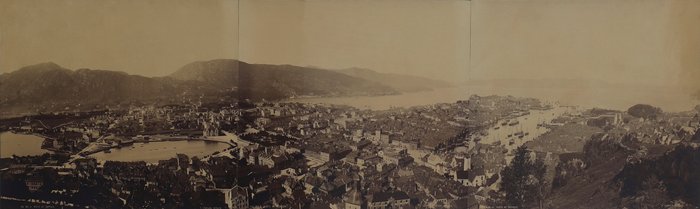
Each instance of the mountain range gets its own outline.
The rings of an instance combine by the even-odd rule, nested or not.
[[[338,72],[351,76],[360,78],[371,81],[377,82],[389,86],[398,91],[403,92],[410,92],[425,91],[440,88],[452,87],[452,85],[444,81],[429,79],[422,77],[406,75],[385,73],[380,73],[373,70],[361,68],[349,68],[347,69],[339,70]]]
[[[375,82],[324,69],[283,65],[253,64],[235,60],[225,59],[196,62],[187,65],[169,76],[182,81],[198,81],[213,85],[219,88],[228,88],[237,89],[241,98],[258,99],[279,99],[302,96],[339,96],[396,94],[401,92],[381,83]]]
[[[84,69],[72,70],[66,69],[54,63],[42,63],[24,67],[16,71],[0,75],[0,106],[4,114],[20,112],[30,113],[44,111],[56,111],[76,107],[83,108],[96,105],[110,105],[136,101],[143,102],[174,99],[176,95],[190,94],[194,91],[200,91],[208,86],[197,85],[193,82],[179,82],[174,79],[166,77],[158,78],[152,78],[112,71]]]
[[[16,71],[0,74],[0,109],[3,114],[31,114],[39,112],[97,108],[114,105],[140,103],[180,103],[184,101],[206,98],[219,99],[229,97],[238,99],[273,100],[307,96],[340,96],[385,95],[447,87],[446,83],[419,77],[380,73],[365,69],[330,70],[313,67],[302,67],[290,65],[253,64],[231,59],[214,60],[193,62],[184,66],[170,75],[162,77],[147,77],[115,71],[88,69],[69,70],[54,63],[43,63],[24,67]]]

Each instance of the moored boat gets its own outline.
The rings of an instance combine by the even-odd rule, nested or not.
[[[519,124],[519,121],[517,120],[513,120],[515,121],[511,121],[508,125],[510,126],[514,126]]]

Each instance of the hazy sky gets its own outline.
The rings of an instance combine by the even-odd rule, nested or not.
[[[695,1],[688,0],[671,5],[671,13],[674,14],[670,23],[671,33],[673,36],[672,43],[680,47],[675,53],[678,57],[678,61],[682,70],[681,77],[681,82],[686,90],[695,93],[696,98],[700,98],[700,23],[700,1]]]
[[[152,76],[166,75],[193,61],[236,57],[237,21],[237,2],[229,0],[209,0],[203,1],[179,0],[0,0],[0,72],[14,71],[23,66],[50,61],[71,69],[80,68],[93,68],[124,71],[133,74]]]
[[[637,1],[615,0],[574,0],[564,1],[542,0],[473,0],[472,43],[473,62],[470,71],[469,56],[469,1],[414,1],[410,0],[348,1],[310,0],[305,1],[243,0],[241,4],[241,37],[240,57],[244,60],[257,63],[286,63],[298,65],[311,65],[330,68],[365,67],[380,71],[419,75],[457,82],[472,79],[533,78],[560,78],[598,80],[613,83],[655,85],[675,85],[685,78],[682,73],[699,71],[697,63],[683,63],[682,59],[691,60],[700,50],[697,43],[700,36],[694,36],[692,22],[697,22],[698,11],[689,8],[700,8],[700,1],[686,0],[641,0]],[[681,15],[673,10],[685,10]]]
[[[240,20],[240,59],[255,63],[291,64],[305,66],[315,66],[336,69],[354,67],[370,68],[378,71],[418,75],[448,80],[466,79],[468,67],[469,35],[469,2],[461,0],[361,0],[340,1],[318,0],[290,0],[286,1],[270,0],[242,0],[240,4],[241,13]]]
[[[511,77],[534,78],[543,77],[557,78],[561,77],[591,79],[623,83],[660,84],[677,83],[683,68],[679,60],[681,51],[690,40],[679,41],[676,35],[680,28],[672,26],[677,21],[688,21],[672,12],[672,7],[690,0],[640,0],[636,1],[608,0],[549,1],[545,0],[515,1],[491,0],[489,1],[475,1],[473,11],[473,76],[490,78]],[[685,6],[700,6],[700,1]],[[696,45],[693,50],[700,50]]]
[[[471,1],[473,14],[469,14],[471,2],[460,0],[240,0],[201,1],[169,0],[112,0],[104,1],[82,0],[0,0],[0,70],[5,73],[23,66],[51,60],[69,68],[101,68],[151,76],[166,75],[191,61],[221,58],[236,58],[253,63],[290,64],[331,68],[365,67],[384,72],[411,74],[457,82],[473,79],[514,78],[566,78],[600,80],[617,83],[646,84],[660,85],[681,83],[690,86],[698,85],[695,78],[700,79],[700,37],[697,24],[700,20],[700,1],[692,0],[479,0]],[[470,42],[470,15],[473,20],[471,25],[473,62],[469,64]]]

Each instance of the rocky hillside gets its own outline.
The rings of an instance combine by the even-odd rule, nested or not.
[[[582,153],[568,153],[560,156],[560,162],[557,166],[552,192],[546,200],[548,207],[553,208],[689,208],[698,207],[698,200],[700,181],[693,177],[700,175],[700,151],[697,146],[692,146],[687,144],[671,145],[645,144],[637,142],[632,135],[618,134],[595,134],[585,145]]]
[[[221,59],[222,60],[199,61],[188,64],[184,66],[169,76],[170,77],[179,80],[191,80],[203,82],[221,88],[233,88],[239,85],[239,62],[235,60],[231,60]]]
[[[614,179],[621,186],[619,194],[623,197],[623,205],[630,208],[650,207],[659,208],[664,207],[672,202],[676,204],[684,203],[693,205],[696,207],[700,206],[700,163],[700,148],[697,146],[685,145],[679,145],[672,150],[657,158],[648,159],[644,159],[638,162],[626,164],[624,168]]]
[[[106,105],[137,101],[144,101],[164,99],[171,100],[181,96],[215,92],[215,89],[200,85],[195,82],[183,82],[168,78],[152,78],[128,74],[121,72],[85,69],[69,70],[53,63],[44,63],[25,67],[13,72],[0,75],[0,107],[13,110],[41,110],[52,111],[67,105],[72,106]]]

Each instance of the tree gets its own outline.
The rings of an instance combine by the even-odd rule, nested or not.
[[[529,151],[523,146],[517,148],[514,158],[509,165],[505,167],[501,173],[502,177],[501,188],[505,193],[506,203],[510,206],[514,206],[520,208],[524,208],[537,203],[541,206],[541,201],[544,196],[543,192],[545,183],[544,178],[546,167],[541,160],[530,159]]]
[[[651,119],[656,119],[657,117],[661,115],[662,111],[660,108],[649,105],[643,104],[638,104],[629,108],[627,112],[631,115],[638,118]]]
[[[696,105],[694,108],[695,111],[700,113],[700,105]]]

